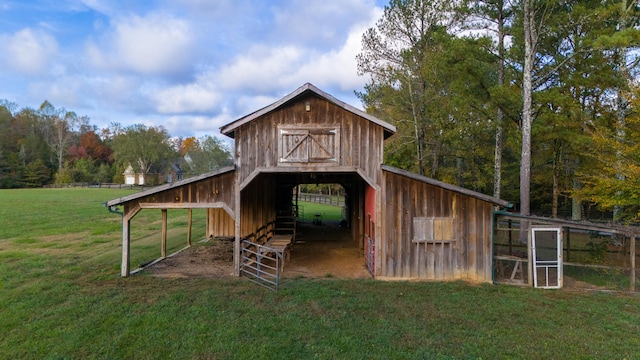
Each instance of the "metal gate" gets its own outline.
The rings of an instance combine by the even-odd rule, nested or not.
[[[531,239],[534,287],[539,288],[562,288],[562,255],[563,251],[562,242],[562,229],[555,227],[537,227],[533,226],[531,229]]]
[[[240,276],[259,285],[266,287],[273,290],[278,290],[281,265],[283,262],[283,253],[275,249],[254,243],[247,240],[243,240],[241,249],[240,270]]]

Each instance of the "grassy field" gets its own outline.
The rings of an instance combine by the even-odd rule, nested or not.
[[[307,202],[299,201],[299,208],[302,215],[300,218],[301,221],[310,222],[314,221],[314,215],[319,214],[324,222],[333,222],[338,223],[342,218],[342,207],[328,205],[311,202]]]
[[[126,279],[119,278],[121,218],[102,207],[102,202],[131,192],[105,189],[1,190],[0,225],[0,359],[281,359],[446,359],[461,358],[512,359],[531,358],[640,359],[640,297],[632,294],[594,293],[536,290],[518,287],[453,283],[384,282],[366,280],[312,279],[302,278],[286,280],[278,293],[242,280],[182,279],[158,279],[143,273]],[[160,250],[160,210],[144,210],[133,220],[132,265],[158,257]],[[186,222],[186,213],[169,210],[169,252],[185,246],[185,234],[181,229]],[[204,212],[194,212],[194,233],[204,233]]]

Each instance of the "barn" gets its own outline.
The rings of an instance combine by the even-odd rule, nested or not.
[[[296,239],[295,224],[297,210],[296,187],[301,184],[318,183],[341,184],[346,192],[345,215],[352,238],[362,248],[362,261],[373,278],[386,279],[492,281],[492,221],[494,210],[510,206],[506,201],[422,176],[383,164],[383,142],[397,131],[394,126],[337,99],[308,82],[274,103],[221,127],[221,133],[234,139],[234,165],[214,172],[156,187],[152,189],[106,202],[110,210],[122,209],[122,258],[121,275],[125,277],[130,275],[130,220],[143,209],[161,209],[166,229],[166,210],[207,208],[207,237],[234,237],[234,272],[236,276],[261,277],[256,268],[280,270],[279,262],[285,262]],[[259,266],[265,258],[275,262],[275,266],[267,262]],[[164,230],[162,242],[167,242]]]

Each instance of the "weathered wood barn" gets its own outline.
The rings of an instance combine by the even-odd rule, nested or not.
[[[347,192],[346,215],[353,239],[359,243],[363,252],[362,260],[373,277],[381,279],[464,279],[490,282],[492,278],[492,217],[495,207],[509,206],[505,201],[395,168],[383,164],[383,141],[395,133],[395,127],[339,100],[308,83],[278,101],[222,127],[221,133],[234,139],[234,166],[107,202],[112,211],[121,206],[123,215],[122,276],[129,276],[130,221],[142,208],[162,209],[166,227],[166,210],[178,208],[208,208],[207,236],[235,236],[234,273],[241,276],[242,258],[242,242],[248,239],[256,241],[269,236],[264,234],[283,212],[291,211],[297,184],[340,183]],[[167,234],[163,230],[163,242]]]

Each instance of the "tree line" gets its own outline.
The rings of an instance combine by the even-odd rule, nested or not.
[[[130,166],[137,173],[144,174],[148,185],[159,184],[169,180],[168,174],[179,170],[183,178],[212,171],[233,163],[228,146],[218,139],[211,136],[182,138],[172,136],[161,126],[147,126],[139,124],[124,127],[118,123],[112,123],[108,128],[98,129],[87,116],[78,116],[75,112],[56,107],[45,100],[38,109],[20,107],[16,104],[3,99],[0,103],[0,179],[0,188],[40,187],[49,184],[65,184],[82,182],[95,183],[123,183],[125,169]]]
[[[518,210],[526,215],[565,216],[579,221],[592,209],[608,210],[617,221],[635,221],[640,207],[640,117],[637,111],[639,89],[637,79],[640,38],[640,7],[635,0],[469,0],[452,2],[444,0],[391,0],[376,24],[362,36],[362,49],[357,58],[359,73],[371,79],[359,96],[367,111],[396,125],[398,133],[386,142],[385,163],[515,202]]]

